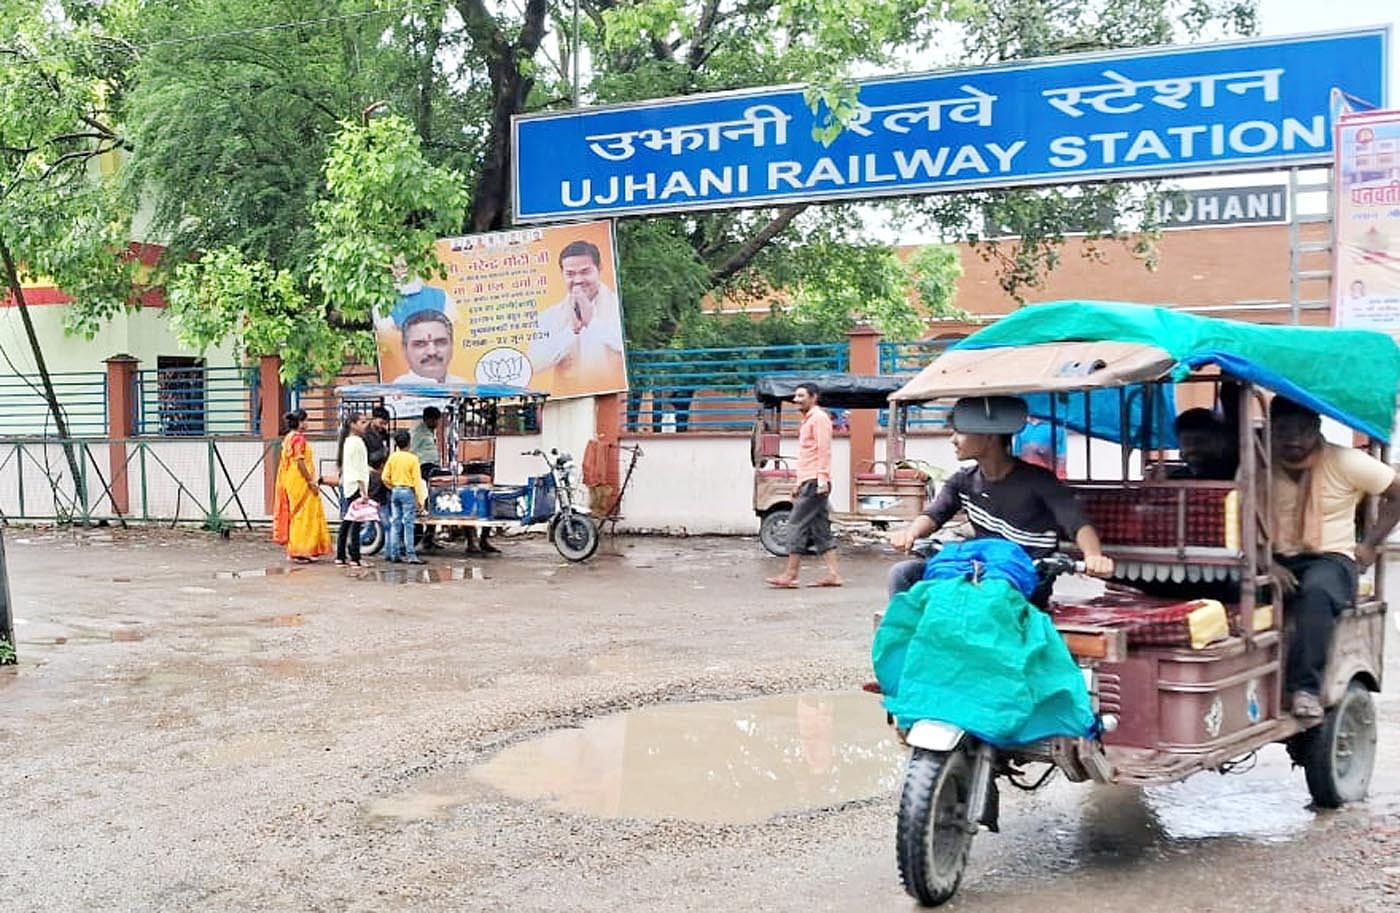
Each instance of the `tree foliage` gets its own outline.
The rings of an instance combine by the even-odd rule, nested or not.
[[[155,237],[170,243],[169,263],[180,265],[198,252],[236,251],[253,285],[288,279],[322,326],[302,328],[316,340],[333,330],[347,336],[346,352],[367,351],[367,336],[349,337],[387,287],[386,259],[398,256],[430,273],[424,238],[508,227],[511,117],[583,103],[598,104],[797,82],[836,115],[826,129],[833,134],[854,98],[850,80],[857,74],[976,64],[1249,32],[1253,27],[1251,0],[579,0],[580,28],[573,34],[573,4],[550,0],[488,5],[484,0],[428,0],[408,6],[383,0],[311,0],[292,8],[279,0],[123,0],[141,11],[119,87],[134,151],[129,192],[152,204]],[[783,289],[800,314],[772,332],[836,331],[858,319],[875,320],[899,335],[913,333],[918,307],[934,315],[959,304],[929,297],[940,283],[932,268],[903,274],[868,225],[887,222],[881,241],[903,226],[971,242],[998,265],[1003,289],[1020,299],[1057,263],[1063,238],[1086,210],[1141,211],[1142,235],[1111,227],[1092,240],[1125,239],[1151,265],[1155,226],[1140,189],[1108,184],[1049,190],[932,196],[868,205],[880,215],[859,217],[850,204],[800,205],[620,221],[618,232],[627,335],[635,345],[660,345],[692,329],[713,296]],[[264,308],[222,314],[246,345],[259,335],[246,327],[287,305],[278,292]],[[358,123],[362,110],[380,103],[398,117],[391,135]],[[988,213],[1020,239],[992,243],[982,228]],[[575,39],[583,62],[584,85],[573,86]],[[386,163],[413,159],[405,182]],[[346,123],[367,134],[352,142]],[[184,283],[206,274],[185,269]],[[193,301],[210,290],[187,289]]]

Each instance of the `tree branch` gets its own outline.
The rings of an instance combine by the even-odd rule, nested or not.
[[[710,273],[709,282],[711,286],[719,285],[731,278],[748,265],[767,243],[787,228],[797,216],[807,209],[810,204],[804,203],[781,207],[775,217],[757,233],[749,239],[723,264]]]

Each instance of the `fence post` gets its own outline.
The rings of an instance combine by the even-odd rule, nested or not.
[[[127,467],[127,441],[134,437],[137,404],[135,400],[135,381],[140,362],[133,356],[123,353],[106,359],[107,436],[109,440],[110,498],[115,514],[124,515],[129,514],[129,491]]]
[[[849,442],[850,464],[849,483],[850,487],[849,498],[850,510],[856,510],[856,481],[858,473],[870,471],[875,459],[875,438],[878,416],[875,410],[858,409],[849,411]],[[869,325],[858,325],[848,332],[848,361],[850,374],[873,375],[879,373],[879,343],[882,335]]]
[[[595,438],[603,449],[604,461],[604,484],[606,488],[606,499],[596,505],[598,510],[603,510],[612,505],[616,497],[620,479],[619,464],[620,453],[619,444],[624,405],[624,394],[613,393],[595,396]]]
[[[280,374],[281,362],[279,355],[265,355],[260,357],[258,387],[260,436],[266,442],[276,441],[279,437],[284,399],[284,393]],[[265,456],[263,461],[264,487],[264,516],[271,516],[275,507],[275,489],[278,464],[271,451],[269,442],[265,447]]]

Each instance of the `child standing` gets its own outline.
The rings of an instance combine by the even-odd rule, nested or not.
[[[423,560],[417,557],[414,548],[414,521],[419,509],[426,504],[427,487],[422,477],[420,461],[410,448],[410,433],[406,430],[399,430],[394,435],[395,452],[386,461],[381,474],[384,485],[390,490],[391,520],[387,531],[389,555],[388,560],[393,563],[425,564]]]

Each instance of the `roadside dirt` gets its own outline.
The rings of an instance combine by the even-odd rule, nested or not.
[[[432,575],[407,575],[382,565],[356,576],[325,564],[288,571],[276,548],[252,533],[225,540],[194,532],[6,530],[21,666],[0,674],[0,909],[20,911],[577,911],[914,909],[898,884],[892,845],[899,752],[882,745],[878,702],[853,696],[867,676],[871,614],[881,605],[888,555],[869,545],[845,550],[846,589],[766,590],[761,580],[777,568],[753,539],[617,539],[586,565],[567,565],[539,538],[504,541],[501,556],[434,558]],[[1144,791],[1055,784],[1033,795],[1004,796],[1001,835],[981,834],[956,910],[1170,913],[1289,907],[1323,913],[1400,909],[1400,676],[1377,704],[1382,740],[1372,800],[1334,813],[1317,813],[1280,750],[1262,752],[1255,771],[1238,776],[1203,775],[1169,788]],[[754,776],[784,778],[796,770],[804,779],[771,811],[754,812]],[[671,774],[717,790],[694,817],[665,787]],[[774,699],[698,718],[656,711],[661,704]]]

